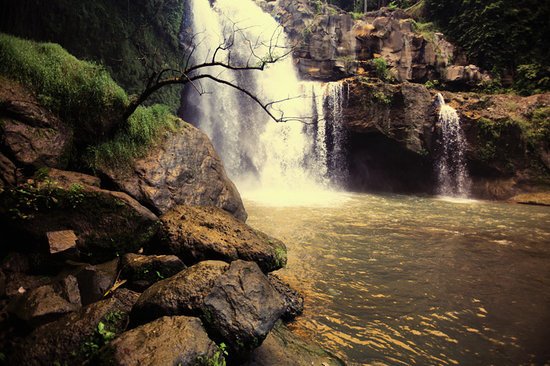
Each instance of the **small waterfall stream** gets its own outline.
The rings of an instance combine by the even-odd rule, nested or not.
[[[190,106],[184,113],[184,117],[207,133],[221,157],[230,176],[243,192],[261,190],[266,194],[280,197],[292,193],[290,200],[307,195],[312,196],[338,187],[346,178],[342,108],[345,97],[342,83],[323,83],[300,80],[292,58],[289,56],[269,66],[263,71],[238,71],[212,67],[205,71],[244,87],[266,102],[285,100],[275,105],[276,110],[284,111],[284,117],[297,117],[298,121],[276,123],[256,104],[247,96],[231,88],[211,82],[201,82],[201,87],[210,93],[200,95],[190,86],[187,91],[186,105]],[[275,45],[276,52],[287,52],[289,45],[281,26],[269,14],[265,13],[251,0],[216,0],[211,7],[210,0],[191,0],[187,14],[193,14],[188,20],[185,38],[194,40],[193,63],[197,64],[211,60],[213,51],[228,38],[233,41],[232,47],[218,54],[218,59],[226,61],[230,58],[233,64],[246,64],[251,55],[251,42],[255,45],[254,54],[261,58],[269,51],[268,44]],[[235,33],[235,24],[239,30]]]
[[[465,159],[466,141],[462,130],[460,126],[460,119],[455,109],[445,103],[443,96],[437,93],[437,101],[440,107],[438,121],[441,131],[441,147],[436,162],[436,170],[438,181],[438,194],[444,196],[467,197],[470,189],[470,180],[467,169]]]

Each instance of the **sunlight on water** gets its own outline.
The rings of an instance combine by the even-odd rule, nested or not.
[[[244,194],[250,225],[284,241],[288,248],[288,266],[277,273],[306,296],[305,314],[291,324],[293,331],[315,340],[353,365],[543,365],[550,362],[550,350],[547,345],[550,334],[550,208],[467,200],[454,200],[390,195],[340,194],[340,204],[314,205],[273,205],[260,201],[253,201]]]
[[[473,199],[461,197],[447,196],[436,196],[435,199],[442,201],[453,203],[464,204],[480,204],[484,202],[484,201]]]

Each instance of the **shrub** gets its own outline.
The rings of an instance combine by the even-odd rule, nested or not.
[[[99,123],[105,123],[106,118],[112,121],[120,116],[128,103],[126,92],[114,82],[104,68],[95,64],[79,60],[67,52],[60,45],[49,43],[40,43],[26,40],[0,33],[0,73],[29,87],[35,92],[40,103],[58,115],[61,119],[75,127],[87,126],[88,130]]]
[[[372,63],[375,69],[376,74],[378,78],[385,81],[389,79],[389,73],[387,61],[384,58],[380,57],[372,60]]]
[[[88,149],[87,160],[89,166],[94,169],[105,169],[124,170],[130,167],[132,161],[145,155],[149,148],[162,137],[164,131],[176,131],[178,118],[171,114],[168,106],[158,104],[148,107],[139,106],[128,120],[127,128],[121,131],[111,140]]]

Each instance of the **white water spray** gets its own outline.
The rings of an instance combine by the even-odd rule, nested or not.
[[[194,122],[208,134],[222,158],[229,174],[245,196],[253,195],[294,202],[326,199],[325,193],[343,180],[345,169],[343,144],[342,107],[344,92],[339,83],[324,84],[300,80],[292,59],[288,56],[269,66],[263,71],[237,71],[212,68],[206,71],[223,79],[243,86],[264,101],[284,101],[273,105],[276,109],[284,112],[284,118],[295,117],[298,121],[276,123],[257,105],[239,91],[211,82],[201,83],[212,94],[199,96],[192,91],[186,103],[194,107]],[[254,46],[253,53],[261,58],[271,50],[283,54],[289,51],[288,41],[280,26],[269,14],[265,13],[251,0],[217,0],[211,8],[209,0],[191,0],[190,33],[196,38],[193,59],[195,64],[210,60],[215,49],[226,40],[230,39],[234,42],[231,48],[219,54],[218,59],[246,64],[251,55],[251,41]],[[327,117],[324,112],[326,103],[333,114]]]
[[[436,164],[436,169],[438,180],[438,194],[445,196],[462,197],[467,197],[469,193],[471,183],[468,175],[464,153],[466,149],[466,142],[460,124],[460,119],[455,109],[445,103],[443,96],[437,93],[437,101],[440,107],[438,120],[441,130],[441,149]]]

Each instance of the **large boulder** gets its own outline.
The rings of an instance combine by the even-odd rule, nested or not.
[[[285,304],[281,295],[274,289],[255,263],[237,260],[231,263],[230,268],[221,276],[216,279],[213,288],[204,300],[204,318],[212,332],[224,340],[232,351],[239,354],[252,350],[261,344],[276,322],[281,317],[285,310]]]
[[[163,279],[168,278],[176,274],[185,268],[184,264],[177,256],[171,255],[143,255],[128,253],[121,258],[121,277],[127,280],[127,285],[137,290],[142,291],[149,287],[153,284]]]
[[[140,365],[145,366],[168,365],[200,365],[201,360],[205,362],[213,357],[218,348],[214,342],[209,339],[198,318],[176,316],[174,317],[163,317],[149,323],[123,333],[117,338],[102,349],[98,364],[113,366],[129,366]]]
[[[277,366],[282,365],[305,366],[317,365],[328,366],[342,366],[346,364],[343,361],[325,351],[315,344],[312,343],[298,337],[282,324],[278,323],[270,333],[260,347],[256,348],[241,365],[244,366]]]
[[[44,166],[64,168],[67,164],[72,143],[72,130],[46,109],[42,107],[30,92],[18,84],[0,77],[0,150],[5,151],[18,166],[29,166],[37,168]]]
[[[215,151],[208,137],[198,129],[187,123],[183,123],[181,128],[175,133],[168,134],[165,139],[152,147],[147,155],[134,161],[131,172],[105,169],[105,173],[117,184],[119,188],[152,209],[159,215],[178,205],[189,205],[216,206],[230,213],[240,220],[245,221],[247,216],[239,194],[235,186],[227,176],[220,158]]]
[[[75,268],[70,271],[72,272],[77,279],[83,305],[87,305],[102,299],[107,292],[111,289],[115,282],[119,273],[118,271],[119,259],[115,259],[101,264],[93,265],[82,263],[71,263]]]
[[[178,315],[199,316],[202,314],[202,310],[204,299],[210,292],[217,278],[227,271],[229,267],[227,263],[220,261],[204,261],[188,268],[169,278],[156,283],[144,291],[132,309],[132,322],[141,323],[152,320],[165,315]]]
[[[282,242],[253,229],[220,209],[213,207],[178,206],[161,217],[163,232],[170,250],[184,261],[191,263],[208,259],[215,259],[230,261],[239,259],[256,262],[264,272],[272,271],[283,267],[286,263],[286,247]]]
[[[83,308],[79,311],[65,316],[54,322],[46,324],[36,329],[20,343],[19,342],[10,358],[11,364],[16,364],[32,366],[62,364],[73,365],[80,364],[96,354],[100,347],[116,335],[121,333],[127,325],[127,314],[129,307],[114,297],[100,301]]]
[[[299,292],[294,289],[288,284],[279,278],[277,275],[270,273],[268,276],[268,280],[273,287],[282,297],[284,301],[285,305],[285,310],[282,316],[284,320],[288,321],[292,320],[303,313],[304,305],[304,298]]]
[[[153,213],[125,193],[106,190],[98,187],[99,179],[83,174],[52,169],[34,180],[30,180],[14,189],[6,190],[0,200],[0,215],[10,222],[22,232],[31,236],[34,242],[43,244],[47,247],[47,232],[71,230],[77,235],[77,249],[91,261],[99,261],[108,259],[123,253],[135,251],[147,244],[156,233],[158,219]]]

